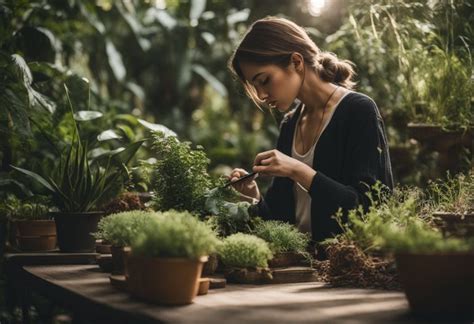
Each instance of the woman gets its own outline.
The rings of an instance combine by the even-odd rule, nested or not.
[[[259,215],[265,219],[275,219],[295,224],[300,231],[310,233],[314,242],[319,242],[340,232],[340,228],[332,217],[340,207],[345,211],[362,204],[366,209],[369,204],[366,194],[369,187],[379,181],[391,189],[393,184],[391,167],[384,126],[380,113],[374,101],[365,95],[352,91],[354,71],[350,62],[340,60],[332,54],[320,50],[301,27],[288,20],[274,17],[269,17],[257,21],[250,27],[229,62],[229,68],[242,82],[249,97],[259,106],[263,104],[286,114],[281,124],[276,149],[260,153],[255,158],[253,171],[274,178],[265,196],[261,195],[254,176],[233,186],[247,199],[258,202]],[[230,176],[232,182],[247,174],[244,169],[234,169]],[[288,111],[297,98],[299,103],[295,109]]]

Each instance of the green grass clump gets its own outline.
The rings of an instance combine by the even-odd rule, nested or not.
[[[471,173],[465,174],[461,173],[454,177],[453,177],[448,174],[447,179],[430,182],[427,192],[427,200],[430,210],[437,211],[465,214],[474,212],[474,171],[469,172]]]
[[[310,236],[307,234],[299,232],[297,228],[290,224],[278,221],[265,221],[258,224],[252,233],[268,242],[271,249],[274,254],[286,252],[305,253],[310,241]]]
[[[157,213],[157,217],[150,222],[143,231],[133,243],[132,248],[133,254],[151,257],[178,257],[192,259],[196,259],[214,252],[219,242],[215,233],[209,226],[187,211],[182,212],[172,210],[160,213]]]
[[[238,233],[229,236],[223,240],[223,242],[220,246],[218,252],[225,266],[239,268],[264,268],[268,267],[268,262],[273,256],[268,244],[264,240],[253,235]]]
[[[134,210],[135,211],[130,211],[113,214],[106,216],[99,221],[98,230],[95,234],[96,239],[101,239],[115,246],[130,246],[133,240],[148,227],[151,222],[157,217],[157,213],[144,211]]]

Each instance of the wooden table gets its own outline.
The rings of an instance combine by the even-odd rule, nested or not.
[[[254,285],[229,285],[223,289],[210,290],[208,295],[197,297],[192,305],[173,307],[167,307],[150,304],[136,299],[110,285],[108,274],[101,272],[98,266],[93,264],[67,264],[65,265],[23,265],[14,276],[9,278],[13,286],[21,291],[35,291],[73,312],[75,320],[84,319],[100,322],[128,323],[187,322],[225,323],[274,322],[284,323],[299,322],[331,323],[338,322],[384,323],[391,322],[416,322],[409,314],[408,304],[402,292],[361,289],[331,288],[319,282],[252,286]]]

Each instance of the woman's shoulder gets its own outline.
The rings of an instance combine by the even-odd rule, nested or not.
[[[353,118],[357,119],[364,118],[375,115],[377,118],[381,118],[379,110],[375,102],[372,98],[365,94],[359,92],[351,91],[346,95],[340,103],[340,105],[337,110],[341,113],[341,116],[345,116],[347,118]]]

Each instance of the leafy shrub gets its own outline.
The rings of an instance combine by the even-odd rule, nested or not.
[[[172,210],[161,213],[157,213],[157,217],[150,222],[138,237],[132,244],[132,250],[134,254],[152,257],[180,257],[192,259],[196,259],[214,252],[219,242],[214,231],[206,224],[187,211],[182,212]]]
[[[181,142],[174,136],[168,136],[161,132],[155,132],[153,135],[153,148],[157,155],[158,160],[154,169],[154,177],[153,189],[156,195],[154,199],[155,206],[159,210],[167,210],[171,209],[180,210],[185,210],[201,214],[204,212],[205,194],[212,184],[211,179],[207,171],[209,161],[201,147],[192,150],[190,142]]]
[[[253,231],[253,234],[265,240],[269,245],[273,253],[292,252],[305,254],[311,237],[307,234],[299,232],[297,228],[290,224],[278,221],[265,221],[260,223],[259,223]]]
[[[0,218],[5,218],[13,220],[37,220],[50,219],[49,214],[49,207],[46,202],[41,200],[38,198],[35,200],[21,200],[12,195],[8,195],[6,199],[0,203]]]
[[[157,217],[157,213],[135,210],[137,211],[130,211],[112,214],[101,219],[98,225],[98,230],[95,234],[95,237],[116,246],[130,246],[133,240],[148,227],[151,222]]]
[[[222,241],[224,242],[220,245],[218,253],[221,257],[222,261],[227,267],[244,268],[249,268],[247,267],[255,268],[260,267],[264,268],[268,267],[268,262],[273,256],[268,244],[264,240],[253,235],[238,233],[229,236]]]

